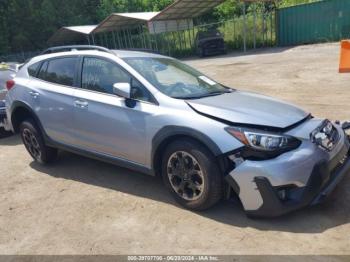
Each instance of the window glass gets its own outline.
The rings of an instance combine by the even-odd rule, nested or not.
[[[48,64],[48,63],[46,60],[42,65],[38,74],[38,78],[45,80],[45,76]]]
[[[221,85],[192,68],[176,60],[168,58],[136,57],[124,58],[124,60],[137,71],[160,91],[170,97],[184,99],[192,99],[210,96],[219,95],[230,92],[232,91]]]
[[[153,102],[152,97],[150,93],[139,81],[134,78],[132,78],[131,83],[131,98],[134,99],[142,101]]]
[[[28,67],[28,74],[31,76],[36,77],[36,74],[40,64],[40,62],[38,63],[36,63]]]
[[[151,96],[148,90],[137,80],[115,63],[106,60],[89,57],[84,58],[82,74],[82,88],[86,89],[105,93],[109,94],[113,94],[113,85],[116,83],[131,83],[131,98],[139,100],[147,101],[151,101]]]
[[[68,86],[73,86],[74,81],[74,77],[76,66],[77,58],[71,57],[67,57],[69,58],[60,58],[51,60],[44,63],[49,63],[46,65],[44,64],[41,69],[39,73],[39,78],[40,78],[46,81],[63,85]],[[46,71],[45,69],[46,66]]]
[[[84,58],[83,68],[82,75],[82,88],[95,91],[111,94],[113,94],[113,85],[116,83],[130,83],[130,78],[126,72],[125,72],[118,66],[114,63],[104,60],[96,58]]]

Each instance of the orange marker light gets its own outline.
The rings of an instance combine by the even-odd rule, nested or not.
[[[345,40],[341,42],[341,52],[340,61],[339,72],[342,73],[350,73],[350,40]]]

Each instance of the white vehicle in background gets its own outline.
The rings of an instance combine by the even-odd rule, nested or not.
[[[6,96],[7,91],[6,86],[6,82],[9,80],[13,79],[20,68],[21,64],[16,63],[14,62],[6,63],[2,62],[1,64],[0,62],[0,138],[4,136],[6,136],[10,134],[10,132],[6,131],[4,128],[4,122],[6,118],[5,95]]]

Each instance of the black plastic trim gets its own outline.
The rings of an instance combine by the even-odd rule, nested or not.
[[[225,180],[230,186],[237,195],[241,194],[240,193],[240,188],[236,181],[231,177],[233,176],[227,175],[225,176]]]
[[[22,108],[26,109],[30,114],[30,115],[34,120],[35,121],[44,137],[45,138],[47,138],[48,137],[41,123],[41,122],[33,110],[28,105],[23,102],[19,101],[14,101],[12,104],[10,111],[12,127],[15,128],[13,125],[14,125],[14,115],[13,115],[17,109]],[[18,130],[14,130],[15,132]]]
[[[169,138],[176,136],[186,136],[195,139],[199,141],[209,148],[210,151],[216,156],[222,155],[223,153],[217,145],[206,135],[194,129],[186,127],[176,126],[166,126],[159,130],[155,136],[153,137],[152,144],[152,168],[154,168],[154,160],[158,151],[159,148],[162,144],[165,141]]]
[[[45,141],[45,142],[48,146],[56,148],[73,153],[86,157],[101,161],[132,170],[145,174],[149,175],[153,175],[153,173],[151,169],[147,167],[137,163],[131,162],[127,160],[105,155],[95,152],[91,152],[66,145],[53,141],[49,138],[48,137]]]

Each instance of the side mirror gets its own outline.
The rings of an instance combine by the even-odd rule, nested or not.
[[[121,97],[123,97],[127,99],[130,99],[131,95],[131,87],[130,83],[115,83],[113,86],[113,93]]]

